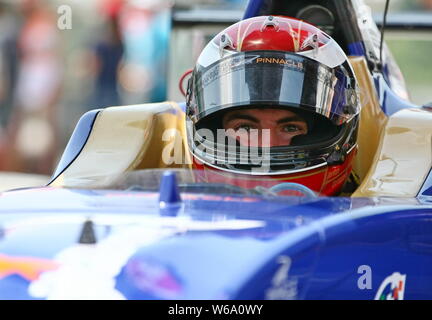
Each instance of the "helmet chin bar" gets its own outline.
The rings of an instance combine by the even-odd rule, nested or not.
[[[203,159],[197,154],[195,152],[194,156],[198,161],[206,165],[215,169],[235,174],[249,175],[264,176],[275,176],[299,173],[316,169],[327,166],[327,162],[323,161],[322,163],[317,164],[313,166],[303,168],[272,171],[259,170],[261,168],[257,166],[252,168],[248,168],[251,170],[239,170],[238,168],[231,165],[222,166],[216,165],[207,161]]]

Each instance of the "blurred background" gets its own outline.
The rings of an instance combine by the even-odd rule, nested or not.
[[[88,110],[112,106],[156,102],[168,100],[184,101],[179,89],[179,79],[185,71],[193,67],[198,54],[211,37],[226,26],[223,21],[207,27],[190,24],[173,28],[173,13],[188,10],[221,10],[221,16],[228,20],[240,18],[247,1],[243,0],[0,0],[0,170],[38,174],[49,176],[53,171],[80,116]],[[386,41],[403,73],[413,102],[422,105],[432,101],[432,65],[429,60],[429,54],[432,50],[432,34],[428,32],[400,32],[386,32]],[[432,23],[432,0],[391,0],[390,13],[402,20],[406,14],[421,13]],[[385,0],[366,0],[376,15],[382,14]]]

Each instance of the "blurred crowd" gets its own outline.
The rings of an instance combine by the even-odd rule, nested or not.
[[[432,10],[432,0],[390,0],[389,7],[390,12],[411,12],[428,10]],[[375,13],[379,12],[384,11],[385,4],[385,0],[364,0],[372,9]]]
[[[12,171],[51,174],[79,117],[88,110],[110,106],[161,101],[166,99],[166,71],[171,18],[170,13],[172,3],[167,0],[88,0],[84,1],[28,0],[0,0],[0,171]]]

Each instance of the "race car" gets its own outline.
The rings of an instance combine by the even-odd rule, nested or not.
[[[237,187],[227,183],[197,183],[196,178],[201,173],[193,171],[185,137],[184,103],[169,102],[97,109],[82,116],[48,185],[43,187],[13,190],[0,194],[0,299],[284,299],[376,299],[380,300],[431,299],[432,275],[432,109],[413,105],[407,99],[407,92],[397,65],[386,47],[380,55],[380,33],[366,6],[360,1],[283,1],[250,0],[244,14],[243,19],[260,15],[283,15],[306,19],[330,33],[348,54],[360,86],[362,103],[357,153],[353,169],[360,180],[359,186],[350,194],[331,197],[320,196],[305,187],[283,185],[299,195],[281,196],[279,187],[262,191]]]

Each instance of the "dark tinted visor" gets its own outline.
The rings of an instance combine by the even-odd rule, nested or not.
[[[276,51],[250,51],[231,55],[205,68],[196,68],[192,82],[194,87],[193,106],[197,121],[215,112],[233,107],[253,105],[260,106],[286,106],[302,108],[322,115],[338,125],[349,120],[359,112],[358,98],[355,89],[354,79],[343,65],[332,69],[310,58],[289,53]]]

